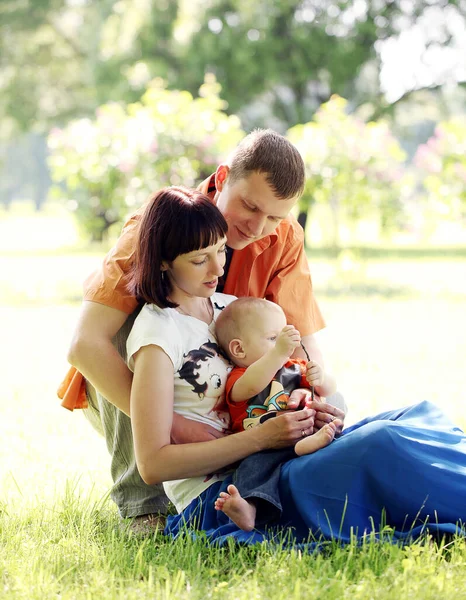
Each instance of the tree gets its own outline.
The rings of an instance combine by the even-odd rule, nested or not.
[[[346,113],[347,101],[339,96],[333,96],[328,102],[322,105],[311,122],[291,128],[288,132],[289,139],[300,150],[306,166],[307,178],[301,213],[306,202],[308,207],[315,201],[329,206],[333,219],[333,247],[340,247],[340,224],[344,219],[353,224],[364,218],[377,217],[383,230],[393,224],[402,207],[401,202],[402,165],[405,155],[396,139],[392,136],[387,124],[383,121],[366,123],[355,116]]]
[[[351,99],[354,105],[371,102],[378,115],[389,109],[389,103],[382,92],[380,80],[381,56],[384,41],[395,41],[405,30],[424,22],[424,17],[432,11],[449,8],[458,23],[464,22],[464,16],[457,7],[463,0],[441,0],[432,7],[432,2],[423,0],[402,0],[355,2],[351,0],[264,0],[252,3],[245,0],[212,0],[203,14],[201,10],[185,42],[186,51],[181,65],[185,65],[183,79],[186,89],[194,89],[207,70],[213,72],[221,83],[230,111],[239,114],[246,127],[265,125],[284,130],[295,124],[309,121],[316,109],[334,93]],[[436,29],[427,23],[423,28],[426,50],[444,37],[443,45],[453,44],[455,27],[436,19]],[[413,90],[423,85],[414,81]]]
[[[466,116],[457,116],[438,124],[433,135],[427,142],[419,147],[414,158],[414,162],[423,177],[423,184],[429,199],[437,211],[447,215],[451,218],[457,219],[466,217]]]
[[[70,122],[65,129],[53,129],[49,136],[50,164],[54,181],[64,184],[73,197],[70,205],[84,231],[94,240],[103,240],[112,224],[123,221],[128,211],[141,205],[149,194],[164,186],[171,185],[194,186],[197,180],[208,176],[236,145],[244,135],[237,117],[225,115],[223,101],[219,98],[220,87],[211,76],[199,90],[199,97],[194,99],[188,91],[168,91],[161,79],[153,81],[139,102],[127,105],[116,103],[100,106],[93,119],[81,119]]]
[[[425,26],[426,49],[453,45],[459,24],[464,23],[464,0],[379,0],[363,0],[262,0],[255,2],[240,0],[148,0],[137,2],[130,0],[4,0],[0,4],[0,115],[4,137],[11,137],[13,129],[29,130],[33,125],[45,129],[52,124],[64,125],[67,119],[92,115],[98,105],[111,101],[136,102],[149,80],[158,75],[165,79],[169,89],[186,89],[195,96],[207,73],[214,73],[221,84],[229,113],[239,114],[247,128],[264,125],[284,131],[294,124],[310,120],[315,110],[334,93],[350,98],[355,105],[370,101],[382,112],[390,107],[380,88],[381,42],[394,39],[434,10],[450,16],[435,28]],[[412,87],[435,84],[418,81]]]

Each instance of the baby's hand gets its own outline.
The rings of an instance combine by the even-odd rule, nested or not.
[[[324,371],[320,364],[312,360],[307,363],[306,368],[306,379],[310,386],[322,386],[324,382]]]
[[[296,347],[300,345],[301,338],[299,333],[297,329],[292,325],[286,325],[281,331],[278,335],[275,345],[275,349],[283,356],[290,357],[293,353]]]

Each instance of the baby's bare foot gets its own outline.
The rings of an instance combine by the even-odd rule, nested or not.
[[[297,455],[302,456],[300,455],[310,454],[330,444],[333,440],[336,433],[343,424],[339,419],[335,419],[335,420],[325,425],[317,432],[297,442],[294,448]]]
[[[214,506],[216,510],[221,510],[241,529],[245,531],[250,531],[255,527],[256,507],[241,496],[236,486],[230,484],[227,489],[227,492],[221,492],[219,497],[216,501]]]

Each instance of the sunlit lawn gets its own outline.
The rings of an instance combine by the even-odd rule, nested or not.
[[[104,441],[89,427],[82,414],[69,412],[60,407],[54,391],[67,368],[65,354],[77,316],[82,279],[99,263],[102,254],[58,251],[37,242],[39,253],[30,246],[14,249],[0,245],[0,319],[2,333],[0,427],[0,562],[0,597],[17,598],[178,598],[182,597],[275,598],[321,598],[466,597],[463,584],[466,574],[466,552],[459,542],[450,551],[436,547],[404,549],[373,545],[363,548],[331,549],[326,553],[309,557],[265,547],[257,549],[208,549],[199,541],[137,540],[120,531],[113,505],[104,497],[110,486],[109,463]],[[465,388],[466,328],[466,264],[465,260],[370,261],[363,265],[348,263],[337,268],[334,261],[311,258],[313,281],[329,327],[320,334],[320,342],[350,406],[349,423],[376,411],[429,399],[439,404],[459,423],[466,427]]]

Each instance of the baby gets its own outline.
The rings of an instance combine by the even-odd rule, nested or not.
[[[226,388],[226,397],[231,417],[233,433],[258,425],[268,418],[276,416],[278,411],[287,410],[290,394],[294,389],[314,386],[316,396],[331,396],[336,390],[335,380],[316,362],[289,358],[300,344],[300,333],[291,325],[287,325],[284,312],[278,305],[263,299],[247,297],[235,300],[224,309],[216,321],[217,339],[235,366],[228,378]],[[235,472],[234,485],[228,486],[228,493],[222,492],[215,504],[215,508],[222,511],[241,529],[249,531],[259,524],[269,523],[280,517],[282,509],[278,489],[281,464],[293,457],[312,453],[330,444],[343,425],[342,421],[335,419],[315,433],[302,431],[303,438],[296,443],[293,449],[261,452],[244,459]]]

